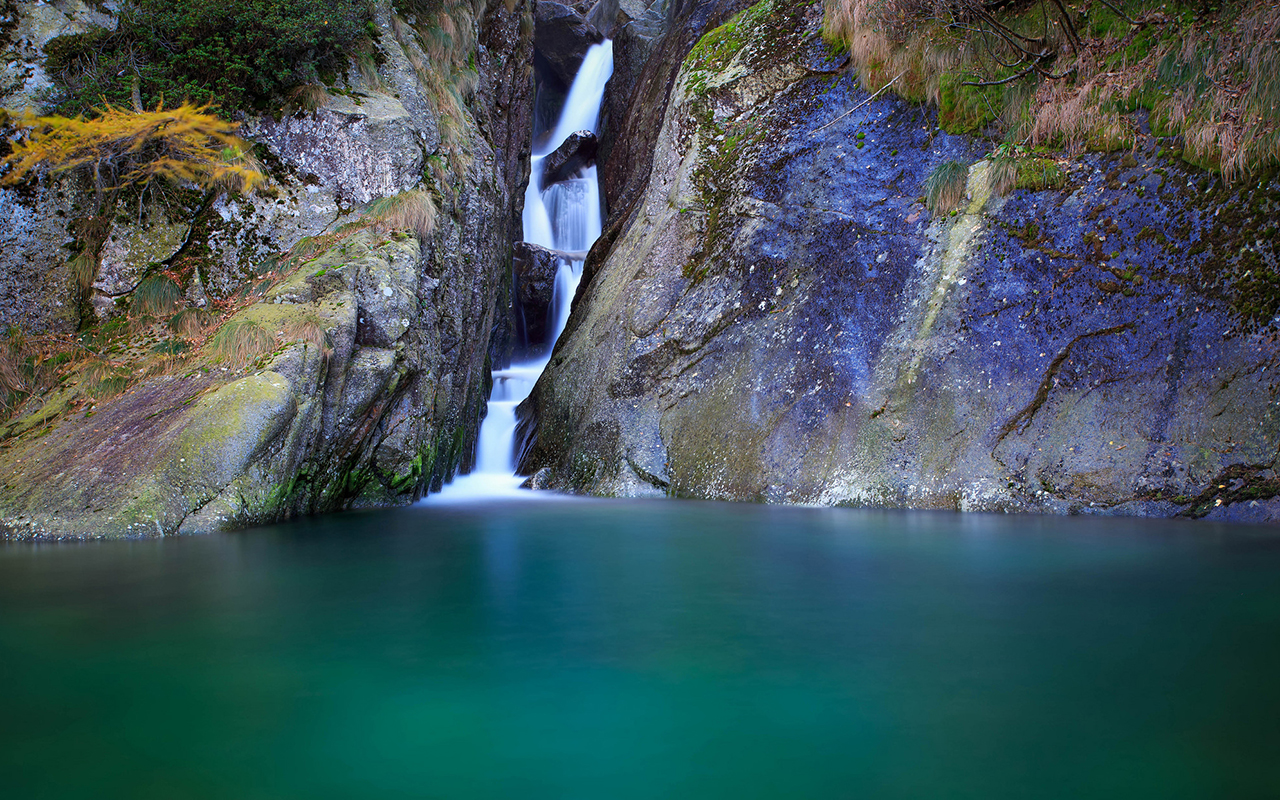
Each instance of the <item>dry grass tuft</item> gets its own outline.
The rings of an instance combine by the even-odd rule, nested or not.
[[[98,260],[90,250],[86,249],[82,251],[70,260],[68,264],[73,276],[80,287],[86,289],[92,285],[97,276],[98,268]]]
[[[323,85],[311,83],[298,86],[288,94],[288,100],[291,107],[301,110],[311,112],[323,107],[329,98],[329,94]]]
[[[121,395],[131,384],[131,374],[127,368],[100,358],[89,359],[79,371],[80,377],[78,393],[96,400],[102,400]]]
[[[403,230],[413,232],[421,239],[426,239],[435,228],[437,209],[432,196],[422,190],[411,190],[386,198],[382,198],[371,203],[366,213],[366,217],[379,227],[391,230]]]
[[[131,315],[141,317],[161,317],[176,313],[183,302],[183,291],[175,278],[165,273],[156,273],[143,279],[132,292],[130,308]]]
[[[1019,168],[1018,162],[1015,158],[1001,157],[997,156],[991,159],[990,178],[992,192],[997,195],[1004,196],[1014,189],[1017,183]]]
[[[1242,177],[1258,166],[1280,162],[1280,2],[1255,3],[1250,10],[1240,14],[1233,24],[1196,28],[1176,46],[1168,47],[1152,56],[1148,69],[1168,96],[1155,106],[1153,117],[1158,124],[1182,132],[1188,161],[1219,168],[1227,179]]]
[[[28,356],[22,336],[17,330],[11,328],[9,332],[0,339],[0,388],[7,394],[27,391],[29,387],[29,376],[26,369]]]
[[[275,337],[261,325],[252,321],[232,319],[225,323],[213,334],[205,345],[205,349],[215,360],[241,366],[251,362],[275,349],[276,343]]]
[[[203,335],[207,330],[217,324],[217,318],[212,314],[204,310],[192,308],[180,311],[169,322],[170,329],[178,336],[189,340],[196,339]]]
[[[326,357],[332,352],[332,343],[321,321],[315,318],[308,318],[289,322],[284,329],[284,338],[288,341],[299,341],[304,342],[316,348]]]
[[[1107,151],[1131,148],[1138,137],[1132,112],[1141,106],[1150,110],[1152,129],[1159,136],[1179,136],[1183,157],[1202,167],[1220,170],[1229,181],[1280,162],[1280,2],[1167,3],[1156,0],[1075,3],[1019,2],[979,3],[975,0],[827,0],[823,28],[828,40],[847,47],[865,88],[876,91],[901,73],[893,89],[908,100],[938,104],[940,124],[953,132],[969,132],[994,123],[1008,141]],[[1050,54],[1042,65],[1027,55],[1038,50]]]
[[[925,181],[925,190],[926,206],[935,217],[946,214],[959,207],[965,198],[969,166],[959,161],[945,161],[937,166]]]

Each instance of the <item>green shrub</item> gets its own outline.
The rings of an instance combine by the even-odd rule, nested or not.
[[[344,65],[349,55],[368,47],[370,12],[368,0],[213,0],[123,0],[116,31],[102,29],[56,38],[45,47],[47,69],[58,85],[56,113],[77,114],[106,101],[119,106],[129,106],[136,100],[149,109],[163,100],[170,104],[188,100],[198,104],[215,103],[226,113],[250,107],[265,107],[296,85],[317,81],[322,71]]]

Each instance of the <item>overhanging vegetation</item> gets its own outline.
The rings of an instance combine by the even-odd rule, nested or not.
[[[1147,0],[828,0],[824,28],[829,39],[848,49],[868,91],[888,85],[908,99],[937,104],[940,124],[951,132],[987,132],[1012,144],[1055,145],[1070,149],[1114,150],[1132,146],[1141,125],[1136,112],[1145,108],[1153,135],[1177,137],[1177,155],[1231,179],[1280,162],[1280,138],[1276,110],[1280,103],[1280,2],[1162,2]]]

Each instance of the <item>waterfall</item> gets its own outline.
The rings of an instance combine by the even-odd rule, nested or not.
[[[613,71],[612,41],[608,40],[589,49],[571,87],[557,123],[545,146],[531,157],[530,181],[526,192],[522,223],[524,240],[550,249],[585,254],[602,231],[602,218],[597,166],[584,167],[574,178],[541,188],[542,161],[573,133],[586,129],[596,133],[605,86]],[[516,407],[526,398],[549,361],[551,349],[568,321],[570,306],[582,274],[583,260],[562,259],[556,274],[552,306],[551,336],[543,358],[493,372],[492,392],[478,438],[476,466],[472,473],[457,478],[427,500],[431,502],[531,495],[518,487],[524,480],[515,474]]]

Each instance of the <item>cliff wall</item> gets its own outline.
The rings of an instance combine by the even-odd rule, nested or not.
[[[271,184],[247,196],[195,192],[140,195],[111,214],[100,263],[86,287],[72,273],[73,220],[87,213],[88,188],[48,175],[26,187],[0,190],[0,214],[9,245],[0,256],[0,324],[18,326],[27,338],[60,336],[71,344],[70,356],[112,373],[124,392],[87,392],[86,369],[61,368],[53,386],[26,399],[0,431],[0,525],[9,535],[88,536],[152,535],[232,528],[314,512],[410,502],[468,465],[488,392],[489,349],[496,309],[510,294],[511,243],[518,238],[532,102],[530,3],[494,2],[470,19],[476,44],[460,84],[444,85],[414,21],[388,2],[375,3],[376,53],[343,73],[304,111],[247,117],[240,131],[256,143]],[[9,49],[29,54],[5,101],[15,113],[40,97],[40,49],[51,37],[105,22],[79,3],[19,3],[19,25],[9,33]],[[174,275],[181,286],[180,307],[218,327],[181,341],[146,310],[146,282]],[[405,223],[404,204],[416,210],[416,219]]]
[[[703,37],[680,59],[647,171],[608,188],[614,198],[639,185],[635,205],[619,209],[591,257],[570,325],[522,414],[529,439],[521,467],[541,486],[608,496],[658,495],[760,502],[1069,513],[1187,514],[1274,521],[1280,517],[1275,470],[1280,439],[1277,321],[1264,276],[1276,273],[1280,187],[1272,176],[1231,183],[1165,157],[1155,136],[1143,135],[1131,152],[1055,157],[1066,175],[1062,188],[993,192],[989,142],[942,132],[931,110],[861,89],[844,56],[822,42],[820,4],[764,0]],[[924,184],[937,167],[952,160],[968,165],[961,208],[935,220],[924,205]]]

